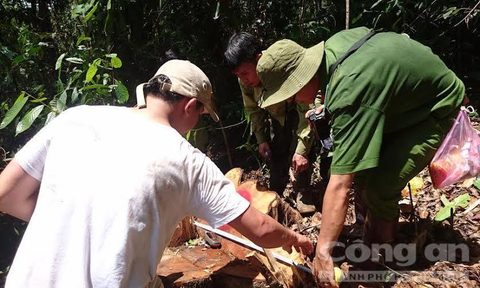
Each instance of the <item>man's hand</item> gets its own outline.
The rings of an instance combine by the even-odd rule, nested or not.
[[[269,146],[268,142],[264,142],[258,145],[258,151],[261,157],[266,160],[270,160],[272,155],[271,150]]]
[[[317,246],[315,257],[313,261],[313,268],[315,280],[318,287],[338,287],[338,283],[334,279],[334,267],[332,259],[329,250],[323,246],[322,247],[319,242]]]
[[[312,113],[319,114],[321,113],[324,107],[324,105],[320,105],[322,106],[312,109],[308,110],[305,114],[305,117],[307,120]]]
[[[292,251],[291,247],[293,246],[297,252],[301,252],[304,255],[310,255],[313,251],[313,244],[311,240],[307,237],[298,233],[294,233],[296,234],[296,238],[292,243],[281,247],[290,254]]]
[[[296,175],[304,171],[308,168],[309,163],[308,159],[304,156],[300,154],[295,153],[293,156],[292,161],[292,165],[293,171]]]
[[[313,244],[306,236],[296,233],[280,224],[280,223],[271,217],[260,212],[252,206],[249,206],[246,211],[228,224],[256,244],[264,248],[282,247],[287,251],[291,252],[292,245],[297,251],[301,250],[306,255],[313,252]]]

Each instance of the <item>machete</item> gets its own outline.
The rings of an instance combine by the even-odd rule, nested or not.
[[[193,224],[198,227],[205,230],[213,233],[224,238],[244,247],[257,251],[265,255],[263,248],[251,242],[226,232],[219,229],[216,229],[208,225],[194,221]],[[298,269],[310,274],[313,274],[311,269],[307,266],[295,263],[292,259],[286,257],[272,252],[272,256],[280,262],[287,265],[295,267]]]

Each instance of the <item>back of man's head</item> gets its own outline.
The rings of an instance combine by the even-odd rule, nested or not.
[[[229,40],[227,47],[224,53],[225,63],[227,67],[231,70],[233,70],[238,67],[242,63],[248,61],[255,62],[258,56],[261,52],[261,42],[254,36],[246,32],[239,32],[232,35]]]
[[[192,63],[186,60],[173,59],[166,62],[162,65],[151,79],[147,83],[143,83],[137,86],[136,92],[138,107],[146,107],[145,97],[149,94],[156,95],[167,101],[176,101],[182,97],[195,98],[202,103],[215,122],[219,119],[214,107],[212,87],[209,79],[201,69]]]

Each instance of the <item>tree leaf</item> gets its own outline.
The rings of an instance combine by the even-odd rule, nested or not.
[[[69,57],[64,59],[67,61],[75,64],[83,64],[84,60],[80,58],[76,57]]]
[[[480,190],[480,178],[477,178],[474,182],[473,184],[475,187],[476,188],[479,190]]]
[[[59,113],[65,110],[66,106],[67,98],[67,94],[65,89],[57,100],[55,105],[58,112]]]
[[[76,86],[75,88],[74,86],[74,88],[71,95],[71,102],[74,103],[78,100],[78,97],[79,93]]]
[[[78,46],[84,41],[90,41],[91,39],[91,37],[85,36],[83,33],[77,40],[76,45]]]
[[[454,206],[449,205],[440,209],[437,213],[434,219],[434,220],[438,221],[442,221],[449,218],[451,215],[451,208]]]
[[[61,65],[64,57],[65,57],[66,53],[64,53],[60,55],[57,59],[55,66],[55,70],[59,70],[61,69]]]
[[[470,195],[466,193],[455,198],[452,202],[455,207],[460,207],[464,208],[467,206],[468,206],[470,199]]]
[[[373,4],[370,8],[371,9],[373,9],[377,6],[382,2],[383,2],[383,0],[379,0]]]
[[[93,77],[96,75],[98,68],[96,63],[95,62],[90,65],[88,70],[87,71],[85,80],[87,83],[92,81]]]
[[[41,97],[43,98],[34,99],[29,102],[34,103],[38,103],[42,102],[46,100],[47,100],[49,99],[45,97]]]
[[[88,13],[85,17],[83,21],[84,21],[84,23],[88,22],[93,16],[98,7],[98,2],[97,2]]]
[[[441,195],[441,198],[440,199],[442,203],[444,206],[448,206],[451,205],[451,202],[447,199],[445,195]]]
[[[111,64],[113,68],[118,68],[122,67],[122,62],[120,58],[118,57],[112,57],[111,60]]]
[[[25,97],[25,91],[22,91],[18,97],[17,98],[13,105],[6,113],[1,123],[0,124],[0,129],[3,129],[13,121],[23,107],[27,101],[29,97]]]
[[[125,86],[121,81],[117,80],[116,82],[115,80],[116,85],[117,85],[115,89],[115,94],[118,101],[118,102],[122,104],[128,101],[129,97],[128,89]]]
[[[17,124],[15,137],[16,136],[23,132],[29,128],[30,128],[34,121],[35,121],[42,111],[44,107],[44,105],[40,105],[35,107],[28,112],[24,116],[18,124]]]
[[[56,113],[52,111],[48,113],[46,119],[44,126],[46,125],[52,120],[56,117]]]
[[[441,196],[441,200],[443,204],[445,207],[444,207],[438,211],[435,217],[436,222],[437,221],[442,221],[450,217],[451,215],[451,211],[452,207],[454,212],[458,206],[459,207],[465,208],[468,204],[470,200],[470,195],[466,193],[457,197],[452,201],[451,202],[443,195]]]

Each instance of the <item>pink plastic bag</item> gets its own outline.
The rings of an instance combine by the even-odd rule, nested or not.
[[[434,188],[441,188],[468,178],[474,177],[480,174],[480,137],[477,131],[472,126],[468,117],[466,108],[462,107],[452,127],[436,153],[429,166],[429,170]]]

